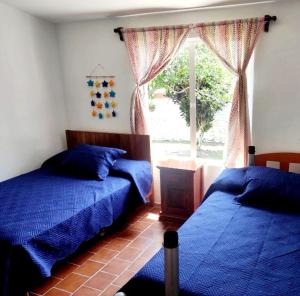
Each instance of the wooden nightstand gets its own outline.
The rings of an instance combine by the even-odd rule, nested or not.
[[[160,171],[161,201],[161,208],[160,219],[165,220],[178,220],[183,221],[187,219],[201,203],[202,199],[202,185],[203,165],[197,161],[191,160],[168,160],[159,162],[158,167]]]

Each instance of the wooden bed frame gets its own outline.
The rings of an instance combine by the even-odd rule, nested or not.
[[[123,149],[127,151],[125,157],[129,159],[140,160],[146,160],[151,162],[150,143],[150,135],[123,134],[113,133],[104,133],[98,132],[82,131],[66,130],[66,134],[67,144],[68,148],[72,148],[78,144],[89,144],[102,146],[106,146]]]
[[[255,165],[260,166],[267,166],[267,161],[278,162],[279,164],[279,168],[284,171],[289,171],[290,165],[291,164],[300,164],[300,153],[295,153],[281,152],[279,153],[271,153],[255,155],[254,162],[255,160]]]
[[[78,144],[88,144],[118,148],[126,150],[128,152],[123,156],[126,158],[136,160],[146,160],[151,163],[150,135],[146,135],[128,134],[108,133],[85,131],[66,130],[67,147],[72,148]],[[149,202],[154,203],[153,189],[152,185],[152,189],[148,197]]]

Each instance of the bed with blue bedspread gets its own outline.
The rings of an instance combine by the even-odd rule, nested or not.
[[[1,286],[0,295],[11,296],[21,295],[30,281],[37,278],[50,276],[53,265],[75,251],[81,243],[92,238],[102,229],[109,226],[131,206],[146,202],[146,197],[150,190],[152,180],[150,163],[146,161],[138,161],[119,158],[125,152],[117,149],[118,155],[113,157],[105,151],[105,157],[100,157],[92,146],[86,145],[90,150],[88,154],[81,148],[72,150],[71,156],[68,150],[55,156],[45,162],[42,168],[0,183],[0,281]],[[91,178],[95,168],[97,178]],[[77,153],[74,159],[73,150]],[[90,160],[90,166],[85,164]],[[78,160],[78,150],[80,155]]]
[[[179,230],[179,251],[180,295],[207,296],[238,296],[242,295],[253,296],[275,296],[300,295],[300,175],[263,167],[251,167],[239,169],[226,169],[212,185],[208,191],[204,202]],[[163,250],[161,250],[121,289],[127,296],[142,295],[156,296],[164,295],[164,279]]]

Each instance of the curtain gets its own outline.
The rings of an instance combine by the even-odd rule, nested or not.
[[[206,24],[199,24],[195,26],[196,33],[221,60],[237,77],[230,114],[228,132],[228,140],[227,144],[225,165],[228,167],[237,167],[247,165],[247,149],[250,143],[249,117],[248,113],[247,92],[247,80],[246,71],[248,64],[260,35],[264,28],[264,18],[248,19]]]
[[[123,29],[122,31],[125,43],[127,48],[132,69],[136,85],[131,100],[130,120],[132,133],[139,134],[147,134],[148,130],[145,117],[145,107],[143,101],[141,87],[153,79],[166,67],[178,50],[180,46],[186,38],[189,32],[189,26],[177,26],[175,27],[161,27],[141,29]]]

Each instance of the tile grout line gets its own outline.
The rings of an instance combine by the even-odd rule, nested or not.
[[[114,274],[111,274],[102,270],[102,269],[112,261],[113,261],[118,254],[117,254],[113,257],[106,263],[98,261],[93,261],[98,263],[102,263],[105,265],[102,267],[95,273],[91,276],[83,283],[72,293],[70,294],[73,295],[75,293],[83,286],[90,288],[92,288],[96,290],[101,292],[101,291],[103,292],[107,287],[103,290],[100,290],[89,286],[85,286],[85,285],[89,280],[95,276],[100,272],[102,272],[112,275]],[[121,253],[117,251],[115,251],[118,253]],[[109,283],[108,287],[110,285]]]

